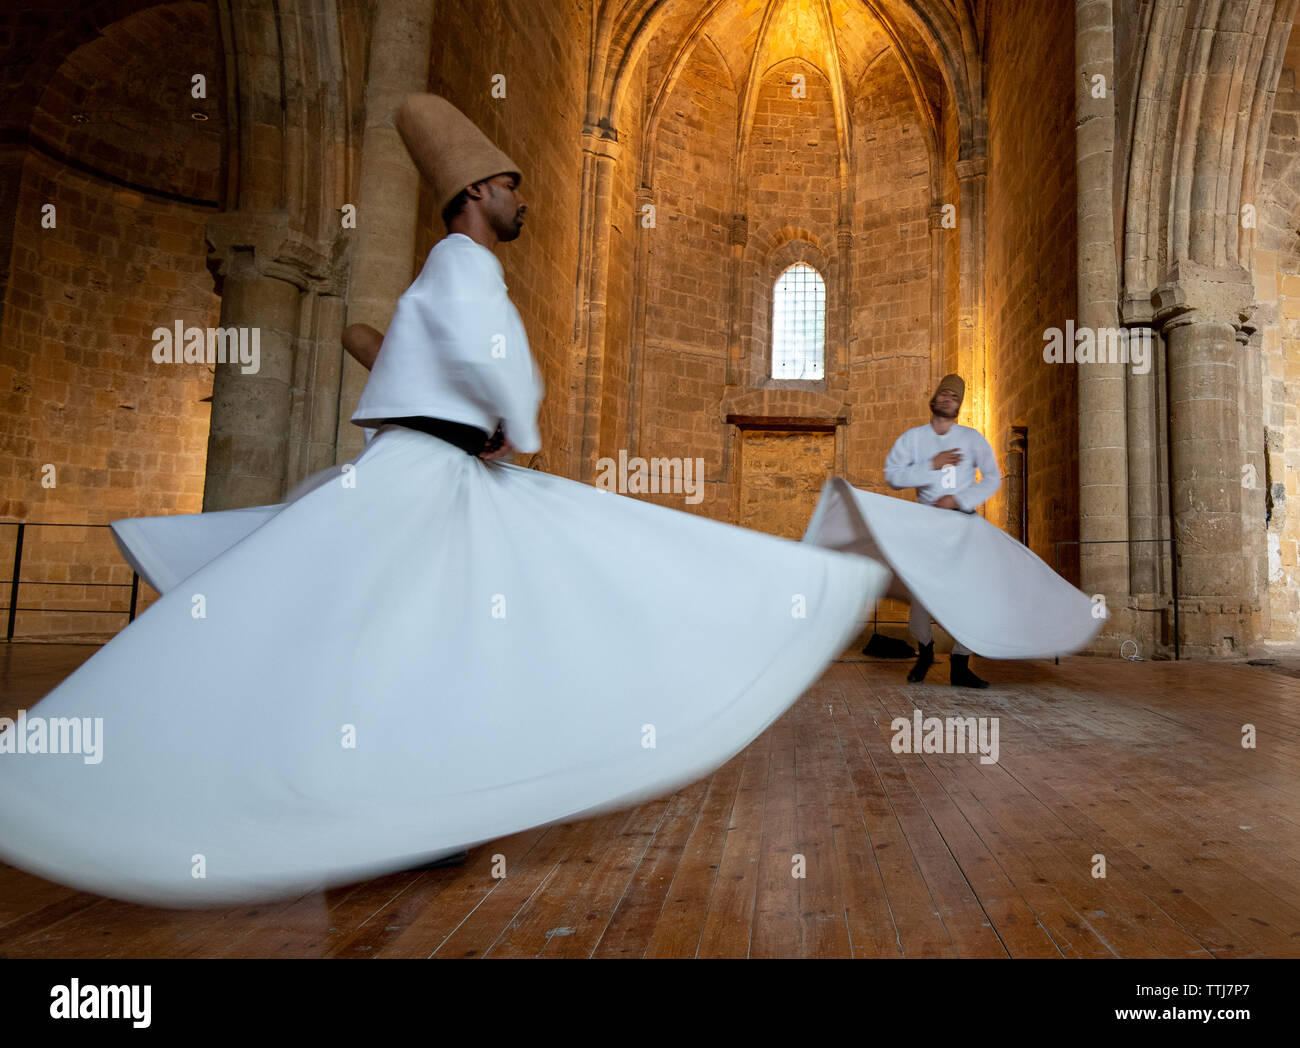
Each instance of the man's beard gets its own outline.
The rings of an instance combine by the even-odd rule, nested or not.
[[[932,414],[945,419],[955,419],[959,415],[960,407],[954,408],[948,413],[938,407],[936,399],[932,398],[930,403],[930,407]]]
[[[513,216],[507,223],[496,229],[498,240],[502,242],[508,242],[518,238],[522,230],[522,223],[517,216]]]

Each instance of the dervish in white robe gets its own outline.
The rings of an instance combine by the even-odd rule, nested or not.
[[[885,467],[885,479],[894,489],[916,488],[916,502],[854,488],[841,478],[828,478],[804,539],[806,543],[867,555],[886,565],[893,575],[886,595],[910,603],[909,627],[921,650],[908,680],[921,682],[933,659],[932,615],[954,639],[950,683],[971,687],[988,686],[968,668],[971,651],[993,659],[1048,657],[1076,652],[1093,640],[1105,620],[1094,613],[1096,605],[1021,543],[980,517],[975,510],[998,489],[1001,477],[991,446],[975,429],[953,424],[940,433],[933,421],[904,432],[889,453]],[[964,382],[951,374],[942,381],[930,406],[938,419],[936,404],[947,393],[956,395],[946,409],[954,420],[964,394]]]
[[[163,596],[28,712],[0,737],[0,859],[57,882],[145,904],[191,908],[290,895],[406,868],[532,827],[640,803],[711,774],[784,713],[855,635],[885,587],[886,571],[869,560],[761,534],[478,455],[437,436],[384,419],[423,414],[504,437],[525,453],[541,446],[536,416],[543,389],[494,252],[464,235],[442,239],[400,302],[354,421],[378,424],[377,434],[351,463],[319,473],[279,506],[115,523],[122,550]],[[101,759],[31,750],[26,732],[61,719],[102,718]],[[515,168],[479,147],[479,165],[438,176],[462,187]]]

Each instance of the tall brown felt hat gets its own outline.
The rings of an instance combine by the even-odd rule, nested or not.
[[[467,186],[503,173],[510,173],[523,180],[517,164],[496,147],[473,122],[442,96],[424,93],[409,95],[396,113],[395,125],[418,170],[433,188],[439,213]]]
[[[943,377],[936,388],[935,395],[942,390],[947,389],[956,394],[959,401],[964,401],[965,387],[964,380],[955,373],[951,373]]]

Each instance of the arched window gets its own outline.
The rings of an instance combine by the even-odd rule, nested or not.
[[[825,284],[817,270],[804,263],[797,263],[787,268],[779,277],[774,285],[772,325],[772,378],[790,380],[818,380],[824,378],[825,321]]]

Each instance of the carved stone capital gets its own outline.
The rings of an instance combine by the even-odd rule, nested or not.
[[[956,165],[956,173],[959,181],[975,178],[981,178],[987,176],[988,164],[988,158],[984,156],[977,156],[963,160],[959,160]]]
[[[1237,330],[1246,328],[1255,308],[1253,283],[1248,272],[1240,266],[1211,267],[1186,260],[1179,260],[1151,295],[1153,323],[1163,331],[1186,324],[1204,322],[1225,323]]]
[[[614,161],[618,159],[620,148],[616,129],[603,122],[596,124],[586,124],[581,134],[581,147],[583,152],[607,160]]]
[[[850,250],[852,245],[853,235],[853,231],[851,225],[843,223],[837,226],[836,235],[837,252],[844,258]]]
[[[209,268],[221,276],[245,279],[267,276],[286,281],[302,289],[327,294],[342,295],[346,287],[339,257],[329,246],[290,227],[287,212],[222,212],[212,217],[206,227]]]

